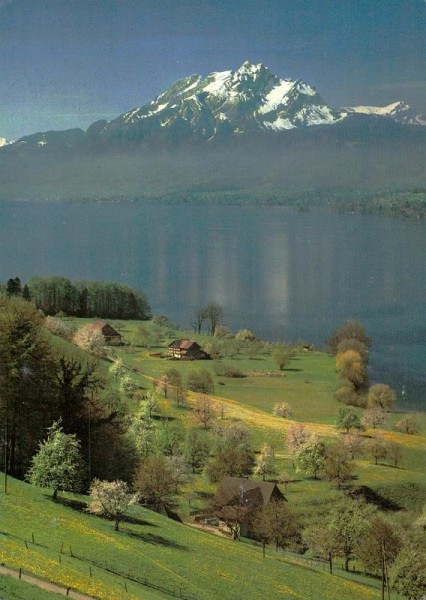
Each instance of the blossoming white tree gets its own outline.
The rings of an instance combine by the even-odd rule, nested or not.
[[[131,506],[137,503],[139,499],[139,494],[130,492],[126,483],[120,480],[110,481],[103,481],[94,479],[90,491],[90,495],[92,499],[89,504],[87,510],[92,513],[98,515],[102,515],[114,520],[115,526],[115,530],[118,531],[120,523]]]
[[[88,324],[79,329],[75,334],[73,339],[75,344],[84,350],[88,351],[96,355],[100,355],[103,353],[103,349],[105,345],[105,339],[102,333],[98,330],[93,328],[92,324]]]
[[[27,479],[32,484],[44,488],[49,488],[53,489],[53,500],[57,498],[58,491],[78,491],[82,483],[83,461],[80,452],[80,443],[74,434],[64,434],[60,426],[60,422],[54,422],[48,431],[48,435],[47,439],[39,444],[39,450],[36,455],[32,458],[32,463],[27,475]]]

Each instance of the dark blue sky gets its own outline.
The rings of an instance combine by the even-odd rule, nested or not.
[[[15,138],[34,131],[78,126],[85,127],[98,118],[110,119],[133,107],[142,105],[179,78],[194,73],[207,74],[212,71],[238,68],[246,58],[254,62],[263,62],[281,77],[300,77],[316,87],[327,102],[334,106],[361,104],[386,104],[399,99],[406,100],[420,112],[426,112],[426,2],[420,0],[0,0],[0,136]]]

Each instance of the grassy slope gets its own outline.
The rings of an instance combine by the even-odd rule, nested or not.
[[[287,401],[294,411],[294,420],[305,422],[311,431],[331,441],[343,435],[334,425],[340,405],[333,397],[336,381],[334,359],[321,352],[301,352],[284,373],[285,377],[251,376],[240,379],[218,377],[214,374],[212,361],[172,362],[150,356],[164,348],[134,348],[132,354],[123,349],[116,351],[130,367],[137,367],[147,378],[134,375],[145,387],[171,367],[178,369],[185,380],[189,371],[202,367],[211,370],[215,383],[215,401],[226,406],[225,421],[241,421],[252,429],[255,450],[259,451],[262,443],[274,444],[278,471],[287,471],[293,481],[285,492],[289,502],[301,512],[306,523],[320,522],[340,494],[334,485],[308,478],[295,472],[291,458],[285,452],[285,434],[292,421],[273,416],[272,409],[276,402]],[[376,466],[372,458],[365,456],[356,461],[354,485],[363,485],[389,493],[401,497],[401,507],[409,484],[425,486],[424,462],[426,426],[426,414],[417,415],[422,426],[422,435],[412,436],[394,432],[391,426],[405,414],[390,414],[385,428],[364,433],[365,440],[376,433],[388,441],[395,441],[402,447],[403,459],[398,468],[391,467],[390,461],[382,461]],[[246,373],[262,373],[279,372],[271,356],[262,353],[253,360],[243,355],[225,361],[234,365]],[[200,494],[213,491],[213,486],[201,475],[187,488],[187,494],[179,498],[179,509],[186,514],[203,503],[194,501],[193,492]],[[117,325],[127,340],[133,343],[137,340],[138,322],[125,322]],[[167,413],[185,419],[188,426],[192,425],[188,410],[178,410],[167,401]],[[201,342],[206,342],[206,336],[192,336]],[[161,343],[164,347],[171,340],[164,338]],[[176,337],[183,337],[182,332],[175,332]],[[144,323],[144,328],[149,328],[150,323]],[[357,409],[361,416],[363,410]]]
[[[25,582],[17,580],[7,575],[0,575],[0,598],[10,600],[21,600],[25,599],[38,600],[63,600],[63,595],[47,591]]]
[[[342,600],[378,598],[378,590],[299,566],[271,551],[264,560],[260,548],[247,543],[238,543],[193,529],[141,508],[136,508],[133,515],[139,523],[123,523],[120,532],[114,532],[112,523],[52,502],[39,490],[21,482],[10,480],[8,497],[1,496],[1,535],[0,560],[8,565],[22,568],[37,575],[109,600],[121,598],[162,598],[166,595],[129,581],[127,594],[123,586],[125,580],[104,570],[105,562],[116,571],[152,581],[198,600],[214,598],[232,599],[241,598],[256,600],[261,597],[313,600],[318,599]],[[63,543],[63,553],[59,565],[59,552]],[[93,570],[93,577],[89,578],[89,564]],[[73,553],[77,558],[70,557],[70,546]],[[36,544],[30,543],[33,533]]]
[[[51,503],[40,492],[16,481],[12,486],[15,491],[6,498],[6,525],[0,528],[16,536],[9,536],[3,550],[5,562],[17,566],[37,569],[48,578],[109,599],[127,597],[159,598],[164,595],[128,581],[129,592],[123,597],[123,579],[95,566],[93,580],[88,577],[89,561],[105,560],[122,574],[131,573],[172,588],[182,587],[183,591],[196,597],[259,598],[269,588],[271,597],[315,599],[320,598],[352,598],[375,597],[375,592],[365,588],[351,588],[352,583],[279,562],[274,553],[262,562],[260,551],[249,544],[235,543],[187,528],[139,508],[139,516],[146,524],[123,524],[124,532],[114,533],[110,523]],[[335,380],[334,360],[322,353],[301,353],[283,377],[249,377],[238,380],[215,377],[217,401],[226,405],[225,421],[238,420],[253,428],[256,451],[265,442],[274,443],[280,470],[287,469],[293,481],[285,492],[290,504],[301,513],[306,523],[320,522],[341,494],[331,484],[313,480],[295,473],[284,448],[285,433],[292,421],[273,417],[271,409],[275,402],[285,400],[293,406],[296,420],[308,422],[309,428],[329,440],[341,435],[332,424],[340,406],[332,397]],[[367,457],[356,462],[357,484],[387,490],[397,500],[411,491],[400,486],[410,483],[424,485],[424,436],[408,436],[392,431],[390,424],[378,434],[402,444],[405,462],[397,469],[385,464],[374,465]],[[185,378],[189,370],[201,367],[212,369],[212,362],[171,362],[148,356],[160,348],[137,348],[129,354],[124,348],[115,350],[129,367],[138,367],[143,374],[132,374],[145,389],[168,368],[178,368]],[[214,489],[201,474],[188,486],[179,500],[179,508],[184,514],[203,503],[199,492],[210,492]],[[270,356],[262,354],[254,360],[241,356],[230,361],[246,372],[277,370]],[[187,426],[193,426],[190,409],[179,409],[165,401],[168,414],[181,417]],[[115,323],[129,341],[134,341],[140,322]],[[23,548],[24,539],[31,540],[31,532],[35,533],[36,541],[48,547],[30,546],[28,551]],[[62,567],[58,567],[58,554],[62,541],[68,556],[63,556]],[[69,546],[85,561],[69,557]],[[412,514],[399,512],[397,518],[409,520]],[[170,339],[163,339],[162,346],[166,345]],[[176,337],[182,337],[182,332],[176,332]],[[419,416],[425,426],[424,415]]]
[[[333,485],[308,479],[294,473],[292,461],[286,456],[284,446],[285,434],[292,421],[272,416],[272,407],[276,402],[287,401],[294,411],[294,420],[304,422],[314,433],[331,441],[342,435],[334,426],[336,416],[341,405],[334,400],[333,395],[337,380],[334,365],[334,358],[320,352],[301,352],[284,372],[284,377],[257,376],[261,373],[280,373],[270,353],[261,353],[253,360],[242,354],[232,359],[226,358],[225,362],[239,368],[244,372],[258,375],[238,379],[219,377],[215,375],[212,361],[168,361],[151,355],[164,351],[170,341],[179,337],[189,336],[202,344],[212,339],[207,336],[172,330],[161,338],[158,346],[150,348],[137,348],[138,329],[141,325],[148,330],[153,327],[151,322],[125,321],[110,321],[132,346],[131,352],[126,348],[117,348],[112,351],[122,357],[125,364],[132,368],[136,367],[142,375],[133,373],[132,377],[146,388],[169,368],[177,368],[185,381],[190,371],[201,367],[211,370],[215,384],[215,401],[226,406],[225,421],[237,420],[246,424],[253,432],[255,450],[259,450],[262,444],[266,442],[273,445],[278,459],[278,469],[287,471],[295,482],[287,491],[287,495],[295,495],[294,500],[310,518],[316,518],[317,511],[315,507],[318,499],[332,500],[336,493]],[[371,430],[364,433],[365,439],[376,433],[389,441],[396,441],[402,447],[403,459],[398,469],[393,467],[386,460],[377,465],[367,456],[357,462],[355,472],[356,484],[375,488],[410,483],[425,485],[424,462],[426,427],[426,413],[416,415],[422,427],[421,436],[410,436],[393,431],[392,427],[405,413],[390,414],[384,429]],[[185,419],[188,427],[192,425],[188,410],[178,410],[167,402],[166,413]],[[212,487],[201,478],[195,481],[195,487],[200,491],[211,491]],[[69,323],[78,326],[91,320],[86,319],[71,319]],[[361,416],[363,410],[357,409]]]

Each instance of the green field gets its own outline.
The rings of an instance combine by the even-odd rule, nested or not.
[[[320,572],[298,564],[296,560],[270,550],[263,560],[261,548],[250,543],[236,542],[193,529],[141,508],[134,509],[132,522],[123,523],[119,532],[115,532],[111,522],[79,512],[72,507],[53,502],[43,492],[24,483],[9,479],[9,495],[1,495],[1,529],[0,562],[86,593],[106,600],[141,598],[151,599],[171,597],[170,593],[197,600],[216,598],[237,599],[280,598],[284,600],[298,598],[306,600],[332,600],[373,599],[379,597],[375,580],[370,580],[371,587]],[[152,589],[149,585],[162,586],[168,593]],[[79,496],[65,495],[68,500],[83,500]],[[130,579],[136,579],[147,584],[137,583]]]
[[[19,600],[23,599],[40,600],[56,600],[63,599],[63,595],[41,589],[34,585],[21,581],[15,579],[7,575],[0,575],[0,598],[7,600]]]
[[[211,398],[219,405],[225,406],[225,422],[238,421],[246,424],[252,431],[256,452],[264,443],[273,444],[278,460],[278,469],[288,471],[298,481],[289,488],[309,498],[314,489],[316,497],[335,493],[331,484],[309,480],[293,472],[293,463],[286,455],[284,445],[286,432],[293,420],[303,422],[316,434],[329,440],[344,435],[336,430],[335,424],[338,411],[341,406],[332,396],[337,383],[334,358],[323,352],[308,352],[300,351],[283,372],[278,369],[269,350],[263,350],[253,360],[242,352],[237,357],[221,359],[228,364],[237,367],[247,376],[243,378],[218,377],[214,371],[214,361],[189,361],[169,360],[155,355],[162,354],[167,357],[167,346],[173,339],[184,337],[195,339],[202,345],[212,340],[209,336],[171,329],[159,329],[158,342],[154,347],[138,347],[138,329],[142,326],[148,331],[155,326],[150,322],[124,321],[111,321],[131,347],[113,348],[112,353],[121,357],[125,365],[138,371],[130,374],[146,389],[169,368],[177,369],[185,382],[190,371],[202,368],[210,370],[215,383],[215,391]],[[399,468],[392,467],[390,461],[382,461],[377,465],[367,456],[357,461],[355,472],[355,484],[370,486],[374,488],[389,485],[404,485],[410,481],[423,486],[426,482],[424,470],[426,423],[426,413],[415,415],[422,427],[421,435],[407,435],[393,431],[393,424],[406,413],[390,413],[384,428],[364,432],[366,440],[375,432],[387,441],[395,441],[401,446],[403,457]],[[294,411],[294,418],[290,420],[275,417],[272,413],[274,403],[286,401]],[[188,426],[192,426],[188,410],[177,409],[170,401],[163,401],[164,409],[168,414],[181,419]],[[71,319],[73,326],[86,323],[87,319]],[[194,398],[189,394],[189,405]],[[362,416],[362,409],[355,410]]]
[[[111,522],[89,515],[83,510],[87,497],[66,494],[64,503],[54,503],[43,491],[10,478],[9,495],[0,494],[0,562],[102,599],[139,598],[153,599],[175,597],[199,600],[215,598],[232,599],[271,598],[317,600],[378,598],[379,582],[360,573],[347,574],[336,568],[337,576],[327,575],[321,562],[311,563],[302,557],[268,550],[265,560],[259,546],[247,541],[237,542],[178,523],[140,507],[134,508],[130,519],[121,525],[121,531],[115,532]],[[290,483],[284,491],[290,507],[296,511],[305,525],[323,522],[343,494],[333,484],[310,478],[295,472],[292,459],[285,451],[285,435],[293,420],[302,422],[311,430],[329,443],[344,435],[334,425],[340,405],[333,397],[336,380],[333,358],[324,353],[300,351],[283,372],[279,371],[268,347],[252,359],[242,352],[226,362],[240,369],[247,376],[236,379],[215,375],[213,361],[170,361],[157,355],[166,353],[166,346],[172,339],[191,336],[203,343],[212,339],[170,329],[161,331],[155,346],[138,347],[138,329],[142,326],[148,330],[154,326],[149,322],[111,322],[131,345],[109,350],[109,357],[100,360],[100,368],[106,374],[112,360],[121,357],[131,376],[146,392],[167,369],[177,368],[185,381],[191,369],[208,368],[212,373],[216,388],[211,398],[215,405],[223,407],[223,423],[241,422],[252,430],[255,453],[264,443],[273,444],[279,472],[285,470],[290,474]],[[393,431],[392,426],[402,415],[391,414],[386,427],[375,431],[389,441],[396,441],[402,448],[403,460],[397,469],[385,460],[377,465],[366,455],[355,460],[353,487],[367,486],[399,506],[400,510],[389,516],[399,523],[410,525],[420,512],[425,494],[424,456],[426,416],[417,415],[423,427],[422,435],[406,435]],[[204,505],[206,496],[216,489],[203,474],[197,474],[190,483],[183,485],[176,508],[185,522],[193,522],[189,512]],[[196,426],[206,436],[201,426],[194,423],[192,407],[197,395],[189,393],[186,407],[177,407],[169,397],[161,400],[160,412],[186,428]],[[295,412],[292,420],[275,417],[272,413],[274,403],[287,401]],[[67,323],[78,326],[88,321],[81,319],[67,319]],[[135,411],[137,403],[129,397],[129,407]],[[374,433],[370,430],[363,433],[366,439]],[[56,337],[56,344],[66,344]]]

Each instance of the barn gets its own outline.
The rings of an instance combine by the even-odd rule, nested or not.
[[[109,323],[101,319],[97,319],[93,324],[93,328],[100,331],[104,337],[107,344],[110,345],[122,345],[123,342],[121,334],[116,331]]]
[[[236,505],[253,508],[259,508],[266,505],[272,501],[277,501],[286,500],[275,483],[271,482],[267,482],[229,476],[225,476],[220,483],[217,491],[213,498],[213,505],[222,508]]]
[[[189,339],[179,339],[169,344],[168,349],[168,353],[170,357],[176,359],[193,360],[208,359],[209,357],[207,353],[205,353],[197,342]]]

